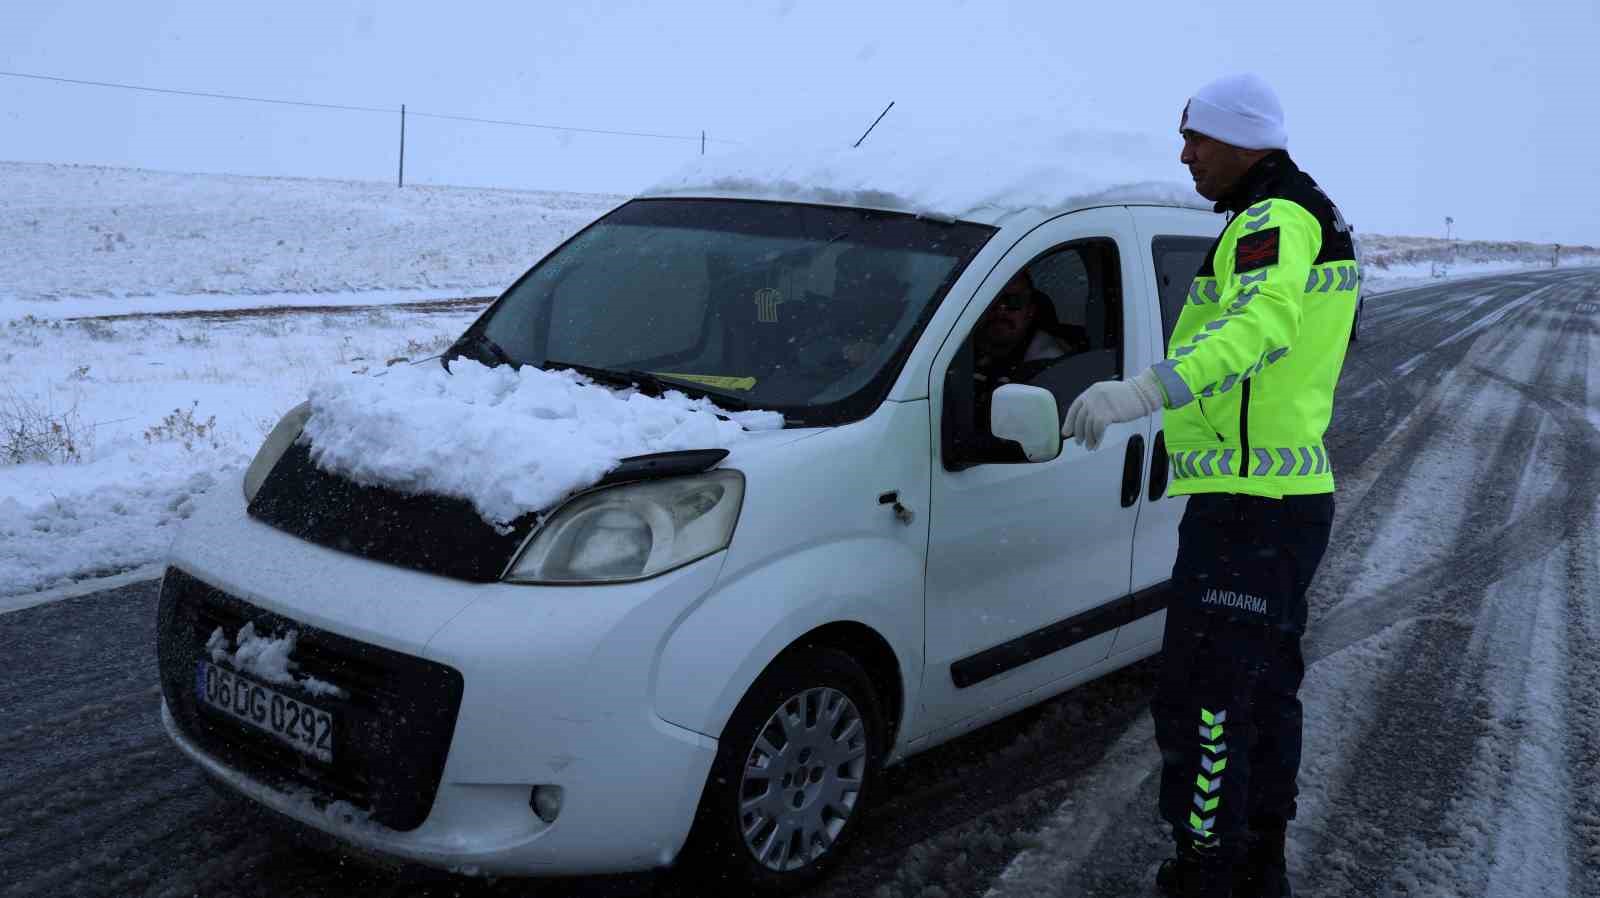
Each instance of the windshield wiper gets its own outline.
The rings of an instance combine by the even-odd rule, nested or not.
[[[515,368],[521,366],[501,346],[481,330],[470,330],[459,338],[441,357],[441,364],[448,370],[449,362],[455,358],[466,356],[492,367],[504,364]],[[474,351],[468,353],[469,348]]]
[[[541,367],[547,370],[572,370],[593,380],[615,386],[636,386],[645,392],[659,394],[663,388],[659,380],[653,375],[645,372],[623,371],[551,359],[546,359]]]

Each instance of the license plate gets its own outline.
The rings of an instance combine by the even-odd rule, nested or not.
[[[300,752],[325,763],[333,763],[334,715],[206,661],[199,661],[197,669],[196,694],[202,704],[273,737]]]

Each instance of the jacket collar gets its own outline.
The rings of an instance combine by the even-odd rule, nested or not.
[[[1214,211],[1237,214],[1272,194],[1272,188],[1283,178],[1299,169],[1285,150],[1275,150],[1258,161],[1249,169],[1230,193],[1215,204]]]

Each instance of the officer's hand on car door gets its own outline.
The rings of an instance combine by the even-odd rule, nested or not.
[[[1062,427],[1062,437],[1074,439],[1092,451],[1098,448],[1106,430],[1111,424],[1132,421],[1152,413],[1162,407],[1164,394],[1154,370],[1148,369],[1137,377],[1127,381],[1106,381],[1093,384],[1070,405]]]

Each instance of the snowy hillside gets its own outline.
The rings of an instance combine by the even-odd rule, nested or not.
[[[564,238],[622,200],[619,196],[435,187],[399,187],[383,183],[162,173],[86,166],[0,163],[0,303],[88,296],[107,297],[213,294],[320,293],[383,290],[438,290],[494,295]]]
[[[386,183],[163,173],[115,168],[0,162],[0,320],[226,306],[222,296],[271,296],[300,295],[300,306],[333,294],[387,292],[374,302],[496,294],[557,243],[625,198],[609,195],[438,187],[397,187]],[[1550,245],[1459,241],[1363,234],[1369,286],[1377,290],[1440,277],[1550,266],[1556,254]],[[1600,264],[1600,248],[1574,247],[1562,249],[1562,265]]]
[[[1521,270],[1561,267],[1600,266],[1600,249],[1592,246],[1562,246],[1559,250],[1552,244],[1500,241],[1463,241],[1438,238],[1359,234],[1364,282],[1372,289],[1380,291],[1443,278],[1457,278]]]

